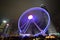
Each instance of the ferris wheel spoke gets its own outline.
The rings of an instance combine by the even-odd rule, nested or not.
[[[33,22],[40,32],[41,31],[43,30],[40,28],[39,27],[34,21]]]
[[[30,22],[27,26],[26,30],[24,32],[25,34],[28,29],[30,25]]]
[[[23,28],[25,24],[26,25],[29,21],[26,22],[26,23],[21,26],[21,28]]]
[[[29,20],[26,24],[26,25],[23,30],[24,32],[28,26],[29,22]]]

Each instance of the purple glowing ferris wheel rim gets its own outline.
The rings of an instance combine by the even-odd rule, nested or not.
[[[19,35],[21,31],[22,33],[22,30],[20,30],[20,21],[22,17],[26,14],[28,14],[26,13],[34,10],[39,10],[43,11],[47,14],[48,18],[48,22],[46,28],[42,31],[45,33],[47,31],[50,24],[50,17],[48,12],[43,8],[38,7],[35,7],[31,8],[27,10],[24,12],[23,13],[19,18],[18,23]],[[35,36],[36,36],[40,34],[41,32],[34,35]]]

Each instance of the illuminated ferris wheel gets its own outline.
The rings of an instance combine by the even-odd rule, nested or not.
[[[50,18],[49,14],[45,9],[38,7],[35,7],[31,8],[27,10],[24,12],[23,13],[20,17],[18,21],[18,24],[19,34],[33,34],[31,35],[36,36],[40,34],[44,34],[45,36],[45,33],[48,29],[50,22]]]

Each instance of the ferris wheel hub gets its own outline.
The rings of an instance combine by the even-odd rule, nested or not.
[[[30,15],[28,17],[29,20],[33,19],[33,17],[34,16]]]

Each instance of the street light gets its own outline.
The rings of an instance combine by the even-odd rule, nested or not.
[[[7,23],[7,21],[5,20],[1,21],[4,23]]]

